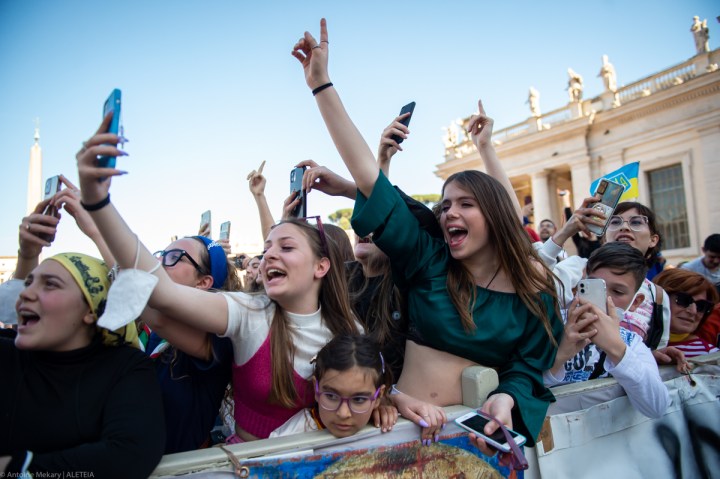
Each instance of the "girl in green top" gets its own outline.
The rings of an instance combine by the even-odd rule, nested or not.
[[[486,164],[489,175],[475,171],[458,172],[445,182],[438,216],[445,240],[434,238],[422,229],[403,201],[381,172],[370,149],[350,119],[329,79],[327,65],[329,44],[326,23],[323,18],[319,43],[306,31],[291,53],[302,63],[307,83],[313,91],[321,113],[337,149],[359,188],[352,223],[357,235],[364,236],[372,232],[374,241],[392,259],[394,280],[399,287],[406,288],[411,325],[417,332],[416,341],[408,341],[402,375],[396,389],[404,392],[392,396],[400,412],[423,427],[423,439],[434,436],[446,418],[438,407],[461,402],[460,375],[463,367],[476,363],[497,368],[500,382],[483,406],[483,410],[526,436],[530,446],[538,434],[552,395],[542,384],[542,371],[552,366],[562,329],[552,274],[541,262],[521,225],[518,202],[495,154],[490,140],[492,124],[479,103],[480,113],[471,118],[468,129]],[[495,453],[482,440],[471,436],[483,453],[491,455]],[[491,433],[499,427],[493,421],[485,427],[485,433]],[[409,132],[404,127],[396,132],[405,139]]]

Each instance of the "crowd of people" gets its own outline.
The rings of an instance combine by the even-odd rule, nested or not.
[[[248,175],[249,188],[257,204],[265,247],[261,255],[228,260],[229,245],[202,234],[180,238],[154,254],[136,235],[110,200],[110,179],[121,171],[97,166],[98,155],[122,156],[123,137],[107,132],[110,114],[76,154],[80,188],[63,178],[66,188],[39,206],[20,223],[18,262],[13,280],[0,285],[0,314],[17,317],[13,328],[1,330],[0,472],[17,474],[84,470],[102,477],[147,477],[164,454],[200,449],[219,442],[236,443],[322,429],[337,437],[351,436],[369,424],[390,432],[400,415],[417,424],[422,444],[435,443],[447,420],[443,407],[462,403],[461,375],[466,366],[481,365],[496,369],[500,383],[480,408],[493,418],[482,431],[489,436],[499,428],[515,429],[534,446],[553,395],[552,386],[613,376],[624,389],[634,408],[650,418],[662,417],[670,400],[657,365],[671,364],[689,374],[694,356],[719,351],[720,311],[717,306],[720,277],[720,234],[711,235],[704,243],[703,256],[678,268],[658,268],[662,240],[653,210],[638,202],[621,202],[609,219],[592,208],[595,197],[586,198],[559,228],[550,219],[537,222],[538,242],[533,242],[523,222],[523,212],[491,141],[493,123],[480,101],[466,128],[488,172],[464,171],[451,175],[442,186],[440,202],[431,210],[390,183],[390,161],[410,134],[401,114],[383,131],[376,157],[348,116],[328,74],[328,26],[321,20],[319,41],[307,31],[292,49],[351,180],[311,161],[302,162],[304,190],[353,198],[354,247],[343,230],[316,217],[294,218],[291,213],[301,199],[296,193],[286,199],[281,221],[275,222],[267,205],[262,166]],[[103,260],[70,251],[39,261],[41,250],[53,243],[59,219],[48,207],[66,211],[97,246]],[[595,303],[575,294],[578,284],[587,279],[602,279],[606,287],[605,302]],[[487,457],[498,453],[481,436],[470,434],[470,441]],[[593,237],[587,225],[609,225],[603,238]],[[571,238],[579,254],[570,256],[562,247]]]

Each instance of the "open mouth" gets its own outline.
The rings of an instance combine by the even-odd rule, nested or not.
[[[271,283],[276,280],[283,278],[287,276],[286,272],[276,268],[271,268],[266,271],[264,277],[265,283]]]
[[[468,232],[466,229],[461,228],[452,226],[454,227],[448,227],[447,230],[448,244],[451,248],[455,248],[460,246],[467,236]]]
[[[25,310],[17,312],[18,320],[18,325],[24,327],[31,326],[40,320],[40,316],[33,312]]]
[[[629,235],[623,234],[617,236],[616,239],[617,242],[632,243],[630,242],[634,241],[634,237],[633,237]]]

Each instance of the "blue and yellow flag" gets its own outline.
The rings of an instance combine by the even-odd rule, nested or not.
[[[596,189],[600,180],[604,178],[622,185],[625,187],[624,192],[619,201],[625,201],[638,198],[639,196],[638,178],[639,174],[639,162],[634,162],[628,164],[593,181],[590,187],[590,194],[592,195]]]

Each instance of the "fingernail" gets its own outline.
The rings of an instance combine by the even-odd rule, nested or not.
[[[119,154],[119,156],[128,156],[129,154],[128,152],[124,151],[120,151]]]
[[[423,440],[423,445],[428,446],[429,444],[429,439],[425,440]]]
[[[441,426],[441,430],[444,430],[446,425],[444,422]]]
[[[123,144],[129,142],[129,141],[130,140],[123,136],[120,136],[118,139],[119,143]]]
[[[437,442],[439,441],[439,434],[436,433],[434,437],[434,441]]]
[[[119,173],[119,175],[124,175],[128,174],[128,171],[122,171],[122,169]]]
[[[429,427],[429,424],[423,419],[421,419],[418,424],[423,427]]]

